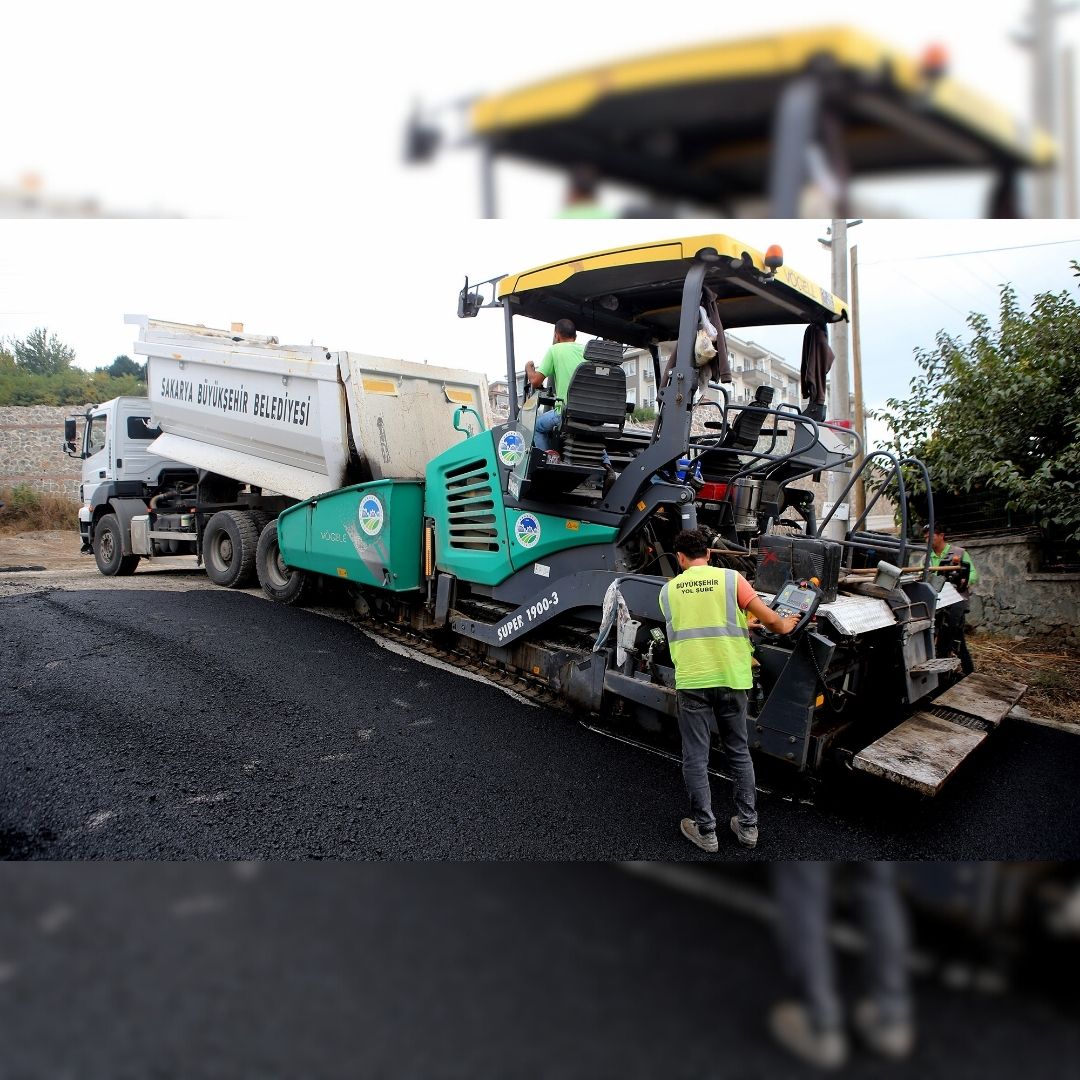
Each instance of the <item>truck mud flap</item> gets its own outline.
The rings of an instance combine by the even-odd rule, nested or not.
[[[953,686],[922,711],[918,712],[855,755],[852,762],[854,768],[886,779],[926,795],[935,795],[961,764],[1001,722],[1027,689],[1025,685],[974,673]]]

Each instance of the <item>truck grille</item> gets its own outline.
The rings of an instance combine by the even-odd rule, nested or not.
[[[454,468],[446,473],[447,509],[449,541],[450,548],[477,551],[497,551],[499,547],[497,523],[491,478],[486,461],[478,460]]]

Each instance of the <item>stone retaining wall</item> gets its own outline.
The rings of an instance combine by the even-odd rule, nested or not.
[[[78,499],[82,463],[80,459],[66,456],[62,451],[64,421],[71,415],[85,411],[85,407],[69,406],[34,406],[26,407],[0,406],[0,487],[9,488],[25,483],[39,493],[65,496],[74,500]],[[82,425],[80,421],[79,432],[80,440]]]
[[[956,540],[970,554],[980,575],[980,580],[972,589],[972,599],[968,625],[1019,637],[1052,637],[1080,648],[1080,632],[1076,618],[1080,610],[1080,573],[1045,573],[1041,571],[1041,547],[1038,533],[1010,534]]]

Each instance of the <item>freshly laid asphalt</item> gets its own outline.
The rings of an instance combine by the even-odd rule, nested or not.
[[[0,1071],[5,1080],[328,1077],[463,1078],[717,1078],[770,1080],[819,1076],[795,1065],[767,1039],[765,1017],[770,1004],[785,993],[769,928],[606,866],[336,864],[7,865],[0,868],[0,1014],[5,1032]],[[976,996],[921,979],[915,982],[918,1043],[911,1060],[886,1066],[857,1048],[843,1078],[1076,1078],[1080,1035],[1067,1003],[1031,992]],[[841,969],[846,1000],[858,994],[857,965],[845,960]]]
[[[139,574],[138,588],[111,582],[79,591],[35,589],[0,599],[0,857],[48,859],[707,859],[678,835],[685,799],[678,765],[588,732],[563,713],[521,704],[496,689],[385,651],[351,625],[315,612],[279,607],[250,594],[206,588],[167,592]],[[923,799],[861,774],[836,774],[809,804],[774,793],[760,795],[761,842],[752,854],[725,840],[720,858],[1066,859],[1080,856],[1080,737],[1050,729],[1006,721],[935,799]],[[730,794],[724,781],[714,780],[715,806],[725,822]]]

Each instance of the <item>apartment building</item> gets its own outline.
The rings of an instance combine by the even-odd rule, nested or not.
[[[770,385],[775,389],[774,404],[785,403],[800,406],[799,370],[770,350],[752,341],[745,341],[728,332],[727,339],[733,379],[730,389],[732,403],[742,403],[752,400],[759,385]],[[645,350],[630,350],[623,366],[627,376],[627,399],[642,407],[656,406],[657,391],[651,358]],[[709,396],[719,401],[720,392],[709,390]],[[668,356],[663,352],[661,370]]]

